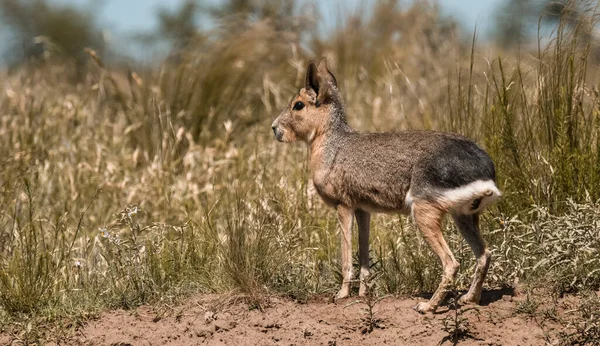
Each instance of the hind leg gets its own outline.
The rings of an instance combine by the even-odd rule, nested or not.
[[[359,236],[359,253],[360,275],[360,281],[359,296],[365,296],[367,292],[367,285],[366,281],[370,275],[369,254],[369,244],[370,222],[370,213],[369,213],[359,209],[354,212],[355,214],[358,226]]]
[[[485,246],[484,240],[481,236],[479,226],[479,214],[466,215],[452,214],[453,218],[461,234],[465,239],[474,253],[477,262],[472,283],[468,292],[460,298],[459,302],[463,304],[474,303],[479,305],[483,283],[487,274],[490,262],[491,253]]]
[[[447,294],[452,284],[459,266],[444,238],[441,228],[442,219],[445,212],[436,205],[425,201],[417,201],[413,203],[412,211],[413,217],[420,231],[431,248],[439,257],[442,263],[443,269],[443,274],[442,279],[437,289],[431,299],[426,303],[420,303],[414,308],[421,313],[432,312],[436,310]]]

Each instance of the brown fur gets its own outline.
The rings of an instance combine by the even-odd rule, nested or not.
[[[489,156],[474,143],[460,135],[427,131],[412,131],[397,133],[357,133],[347,123],[344,109],[335,78],[328,68],[324,60],[317,66],[311,63],[307,72],[305,85],[281,113],[272,126],[276,139],[283,142],[305,141],[309,149],[309,166],[316,191],[328,205],[336,208],[341,229],[343,283],[337,298],[348,297],[352,274],[351,233],[354,216],[359,226],[360,295],[365,294],[366,289],[364,279],[369,275],[368,250],[370,212],[389,212],[412,213],[415,222],[433,251],[440,257],[444,270],[442,282],[429,302],[418,304],[417,311],[424,312],[435,310],[444,298],[456,274],[458,264],[441,233],[441,220],[446,213],[452,213],[461,232],[471,246],[478,260],[473,284],[463,300],[467,302],[478,302],[483,281],[489,265],[489,253],[479,233],[478,213],[501,194],[494,185],[495,171]]]

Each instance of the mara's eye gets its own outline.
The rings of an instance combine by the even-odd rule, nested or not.
[[[293,110],[299,110],[303,109],[305,105],[304,104],[303,102],[299,101],[295,103],[293,107]]]

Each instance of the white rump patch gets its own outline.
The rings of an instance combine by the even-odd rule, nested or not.
[[[495,202],[501,195],[501,193],[492,180],[478,180],[466,185],[458,188],[440,191],[444,204],[448,204],[453,209],[463,214],[474,214],[479,212],[489,205]],[[478,206],[477,204],[476,199],[480,199]]]

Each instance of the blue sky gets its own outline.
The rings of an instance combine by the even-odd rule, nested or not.
[[[159,8],[176,9],[184,0],[50,0],[56,2],[70,4],[74,6],[85,6],[91,3],[99,4],[98,9],[98,22],[114,46],[127,47],[131,50],[140,49],[131,46],[127,39],[133,34],[151,30],[157,26],[156,13]],[[472,32],[476,22],[481,37],[488,32],[493,21],[493,12],[503,0],[437,0],[443,12],[455,18],[467,32]],[[335,9],[344,8],[350,11],[359,4],[366,4],[373,3],[379,0],[316,0],[325,16],[329,15]],[[218,3],[220,0],[204,0],[208,3]],[[156,52],[145,52],[148,58]]]
[[[57,2],[68,3],[81,6],[87,4],[91,1],[99,1],[105,5],[100,6],[100,23],[114,34],[138,31],[149,30],[156,26],[156,11],[160,8],[175,9],[184,0],[52,0]],[[474,26],[476,21],[483,30],[492,22],[494,11],[502,0],[439,0],[438,2],[445,13],[454,17],[470,32]],[[338,4],[344,4],[345,8],[355,6],[359,3],[370,3],[378,0],[332,0],[330,1],[321,1],[323,7],[339,8]],[[218,0],[209,0],[208,3],[218,3]]]

